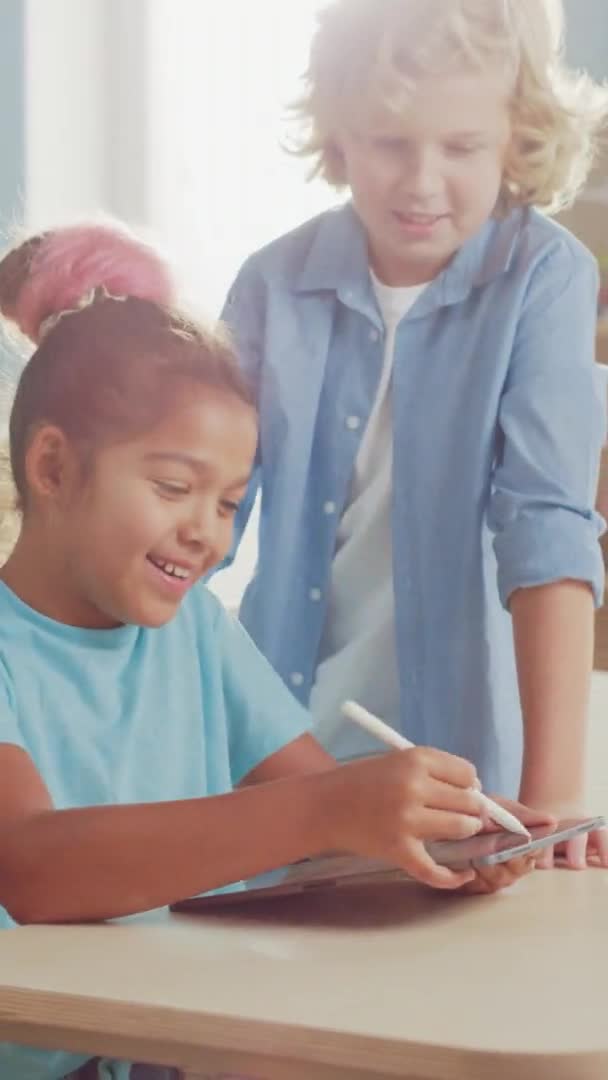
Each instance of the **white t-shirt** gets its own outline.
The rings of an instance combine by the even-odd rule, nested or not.
[[[397,328],[426,286],[390,287],[383,284],[372,273],[372,281],[385,326],[385,344],[383,366],[376,397],[355,463],[350,497],[339,526],[331,575],[327,617],[320,648],[316,678],[311,695],[310,708],[316,723],[316,735],[329,751],[341,759],[381,749],[369,735],[341,719],[340,706],[346,698],[354,699],[393,726],[399,726],[399,682],[396,653],[392,555],[392,479],[393,431],[390,393]]]

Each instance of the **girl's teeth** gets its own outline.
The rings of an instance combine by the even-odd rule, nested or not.
[[[176,566],[175,564],[168,563],[164,563],[160,561],[152,560],[157,567],[163,572],[170,576],[185,580],[190,576],[187,570]]]

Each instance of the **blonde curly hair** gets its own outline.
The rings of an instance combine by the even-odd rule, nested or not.
[[[503,210],[531,204],[550,214],[572,203],[587,178],[594,158],[599,133],[608,115],[608,89],[595,83],[587,74],[571,70],[564,61],[562,46],[564,19],[562,0],[332,0],[319,14],[308,66],[304,96],[294,105],[295,153],[313,157],[313,172],[339,188],[347,184],[344,163],[335,136],[355,119],[362,123],[381,113],[399,117],[405,114],[413,89],[420,77],[469,72],[503,71],[510,97],[512,140],[505,165],[499,206]]]

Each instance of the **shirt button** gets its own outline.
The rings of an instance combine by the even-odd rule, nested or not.
[[[323,506],[323,510],[326,515],[331,515],[335,513],[336,509],[336,503],[330,500],[325,502]]]
[[[312,601],[317,602],[321,600],[322,593],[320,589],[316,587],[310,588],[309,596]]]
[[[290,680],[291,684],[295,687],[299,687],[303,685],[304,681],[304,677],[302,673],[298,672],[295,672],[290,675]]]
[[[346,425],[349,430],[354,431],[358,430],[360,426],[361,422],[360,418],[356,416],[352,415],[346,418]]]
[[[379,339],[380,336],[378,331],[375,329],[371,329],[369,335],[369,339],[372,343],[376,343]]]

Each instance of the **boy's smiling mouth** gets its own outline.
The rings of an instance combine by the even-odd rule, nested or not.
[[[393,214],[402,224],[409,224],[422,227],[427,226],[431,226],[446,217],[446,214],[436,214],[400,211],[394,210]]]

